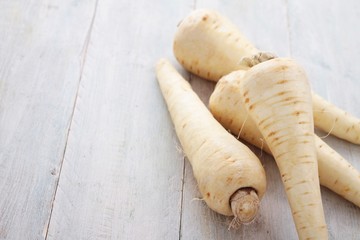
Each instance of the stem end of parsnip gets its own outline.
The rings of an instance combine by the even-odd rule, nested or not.
[[[273,59],[277,57],[275,54],[268,52],[259,52],[251,56],[243,57],[240,61],[239,65],[242,65],[250,68],[256,65],[269,60]]]
[[[234,215],[236,224],[246,224],[252,222],[255,218],[259,209],[260,201],[256,192],[253,188],[241,188],[234,193],[231,198],[230,201],[231,208]]]

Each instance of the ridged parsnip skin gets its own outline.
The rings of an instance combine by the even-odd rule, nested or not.
[[[348,200],[352,202],[360,208],[360,175],[359,171],[355,168],[339,154],[319,138],[317,136],[315,139],[315,143],[318,150],[317,152],[320,183],[324,186],[332,190],[341,196]]]
[[[313,94],[313,101],[314,121],[318,123],[316,126],[327,133],[330,133],[342,139],[346,140],[355,144],[360,144],[360,119],[353,116],[343,110],[328,102],[326,100],[315,94]]]
[[[189,71],[208,80],[217,81],[223,76],[237,70],[247,70],[255,64],[275,57],[259,50],[250,42],[246,38],[231,21],[214,11],[203,9],[194,11],[181,22],[175,35],[173,47],[174,53],[178,61]],[[360,144],[360,119],[350,115],[314,94],[313,99],[315,126],[340,138],[356,144]]]
[[[249,115],[253,119],[269,147],[277,163],[292,212],[299,239],[328,239],[328,235],[321,198],[314,138],[314,130],[310,87],[305,73],[301,67],[291,59],[278,58],[264,62],[253,67],[245,73],[244,78],[240,85],[240,95]]]
[[[226,75],[220,79],[209,99],[209,108],[214,117],[228,130],[234,134],[238,138],[240,138],[260,148],[269,153],[270,151],[263,137],[254,122],[249,115],[241,99],[239,83],[243,80],[246,71],[242,70],[238,70]]]
[[[215,89],[210,97],[209,104],[210,109],[215,118],[223,125],[225,129],[244,140],[271,154],[270,150],[253,120],[248,115],[244,105],[241,100],[240,89],[240,83],[243,79],[245,71],[239,70],[231,73],[221,78],[217,84]],[[360,172],[357,170],[339,154],[318,137],[315,134],[315,140],[319,172],[320,184],[328,188],[356,205],[360,208]]]
[[[264,170],[260,161],[248,147],[238,141],[217,122],[193,90],[190,85],[172,66],[167,60],[162,59],[157,62],[156,70],[158,81],[170,114],[175,127],[176,132],[185,154],[188,158],[192,166],[194,174],[198,184],[199,189],[205,201],[210,208],[221,214],[229,216],[233,215],[230,205],[230,198],[238,189],[245,188],[254,188],[260,200],[263,196],[266,188],[266,179]]]
[[[250,68],[245,64],[239,64],[243,57],[251,57],[259,52],[239,31],[230,21],[216,12],[209,10],[201,9],[193,11],[190,15],[183,19],[179,25],[174,38],[173,47],[174,54],[179,62],[189,71],[204,78],[216,81],[224,75],[234,70]]]

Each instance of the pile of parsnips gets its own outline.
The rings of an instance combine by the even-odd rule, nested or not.
[[[210,113],[189,85],[166,59],[159,60],[156,67],[157,77],[177,134],[184,151],[190,162],[201,193],[208,206],[218,213],[229,216],[234,215],[236,221],[243,223],[250,223],[257,214],[260,201],[266,191],[266,181],[265,172],[258,158],[248,148],[227,131],[273,155],[278,166],[296,227],[299,239],[328,239],[328,232],[324,216],[319,183],[347,199],[360,207],[360,173],[335,151],[314,134],[314,126],[325,131],[355,144],[360,144],[360,120],[329,103],[311,91],[304,70],[292,59],[276,57],[272,54],[258,50],[248,41],[230,21],[216,12],[207,10],[198,10],[193,12],[182,21],[178,27],[173,44],[174,56],[186,70],[203,78],[218,82],[209,102]]]

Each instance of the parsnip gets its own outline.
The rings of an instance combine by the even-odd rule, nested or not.
[[[234,215],[234,217],[244,223],[252,221],[258,211],[259,201],[262,197],[266,188],[266,179],[264,170],[258,158],[244,145],[238,141],[219,124],[213,117],[206,107],[191,88],[191,87],[171,65],[168,61],[162,59],[157,64],[156,69],[158,81],[165,100],[181,145],[192,166],[194,174],[198,184],[199,189],[205,201],[210,208],[221,214],[229,216]]]
[[[245,38],[229,20],[221,16],[216,11],[204,10],[200,9],[194,11],[179,24],[173,44],[173,50],[176,58],[187,70],[204,78],[216,81],[224,75],[234,70],[242,69],[246,69],[260,62],[273,58],[273,54],[260,52]]]
[[[313,101],[313,106],[314,120],[318,128],[326,132],[346,140],[355,144],[360,144],[360,119],[356,118],[345,111],[326,101],[326,100],[315,94],[314,93],[312,97]]]
[[[177,59],[187,70],[208,80],[218,81],[223,76],[235,70],[245,70],[259,63],[273,58],[275,54],[265,53],[260,51],[249,41],[240,32],[229,20],[222,16],[217,12],[203,9],[194,11],[181,22],[175,35],[173,46],[174,53]],[[356,144],[360,144],[360,119],[354,117],[324,100],[314,93],[313,112],[316,127],[334,135],[340,138]]]
[[[217,84],[216,87],[209,100],[209,108],[214,116],[224,127],[235,135],[246,141],[271,154],[270,150],[256,125],[247,112],[241,99],[240,90],[240,83],[244,77],[245,71],[239,70],[231,73],[221,78]],[[317,155],[320,184],[328,188],[356,205],[360,208],[360,172],[357,170],[339,154],[318,137],[316,135],[315,140]]]
[[[328,235],[321,198],[315,145],[311,93],[305,72],[297,63],[290,59],[276,58],[257,65],[248,70],[240,84],[240,95],[248,114],[254,121],[264,138],[277,163],[292,212],[299,239],[327,239]]]

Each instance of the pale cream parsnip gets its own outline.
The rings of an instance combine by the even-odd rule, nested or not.
[[[328,239],[328,235],[321,197],[318,173],[317,159],[314,138],[314,129],[310,86],[304,71],[294,60],[282,58],[276,58],[256,65],[246,72],[243,79],[240,83],[240,95],[248,114],[253,120],[262,134],[274,157],[279,169],[298,234],[299,239]]]
[[[190,85],[172,66],[167,60],[161,59],[157,64],[156,69],[158,81],[170,114],[175,127],[176,132],[185,154],[188,158],[192,166],[194,174],[198,184],[199,189],[205,201],[210,208],[221,214],[229,216],[233,215],[243,223],[251,222],[257,214],[260,200],[263,196],[266,188],[266,180],[265,173],[260,161],[248,147],[241,143],[223,128],[219,122],[215,119],[193,90]]]

